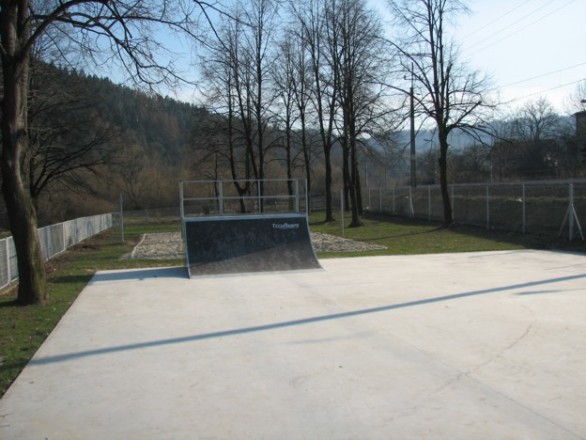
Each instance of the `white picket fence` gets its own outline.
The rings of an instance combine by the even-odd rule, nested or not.
[[[106,214],[84,217],[44,227],[38,229],[43,256],[45,261],[63,252],[67,249],[94,235],[112,227],[112,213]],[[0,240],[0,289],[18,279],[18,273],[16,252],[12,236]]]

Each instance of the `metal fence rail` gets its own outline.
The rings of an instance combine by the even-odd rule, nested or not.
[[[583,228],[586,224],[586,180],[569,181],[524,182],[489,184],[456,184],[449,187],[454,221],[459,223],[485,227],[489,229],[496,229],[553,236],[566,236],[571,240],[577,237],[584,239]],[[363,199],[369,211],[387,213],[432,221],[443,221],[443,204],[439,185],[428,186],[369,189]]]
[[[96,234],[112,227],[112,214],[105,214],[80,218],[44,227],[38,229],[39,237],[41,244],[41,248],[45,261],[63,252],[67,249]],[[18,278],[18,273],[15,247],[12,236],[4,239],[0,240],[0,289],[14,281]]]
[[[181,218],[212,215],[222,216],[227,215],[290,213],[307,212],[307,182],[296,179],[251,179],[249,180],[205,180],[181,181],[179,185]]]

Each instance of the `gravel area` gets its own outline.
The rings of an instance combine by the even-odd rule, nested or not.
[[[154,234],[145,234],[139,243],[130,254],[124,257],[131,259],[152,259],[156,260],[173,259],[179,259],[184,258],[184,248],[180,233],[158,233]],[[370,244],[363,242],[347,239],[327,234],[319,233],[311,233],[312,241],[314,248],[317,252],[349,252],[382,249],[386,248],[383,246]]]

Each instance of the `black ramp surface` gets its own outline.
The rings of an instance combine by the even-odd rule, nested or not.
[[[306,215],[260,215],[258,216],[224,217],[205,217],[185,220],[185,230],[187,257],[190,275],[224,274],[231,273],[311,269],[321,268],[312,246]]]

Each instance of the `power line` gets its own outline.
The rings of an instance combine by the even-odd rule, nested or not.
[[[501,104],[507,105],[517,101],[535,96],[541,95],[551,91],[567,87],[573,85],[578,84],[583,81],[586,81],[586,78],[584,78],[574,81],[560,85],[552,87],[547,89],[532,93],[518,97],[512,99]]]
[[[515,35],[529,27],[552,15],[562,9],[570,5],[571,4],[576,2],[576,0],[570,0],[570,1],[561,6],[554,10],[540,17],[526,25],[507,35],[480,48],[475,50],[476,53],[483,51],[492,46]],[[475,45],[471,46],[468,48],[477,46],[479,43]]]
[[[556,74],[560,73],[580,67],[586,65],[586,61],[581,63],[577,64],[564,68],[549,72],[541,74],[528,78],[509,83],[501,86],[502,87],[507,87],[531,81],[537,79]]]
[[[464,39],[481,31],[515,11],[528,3],[533,0],[527,0],[522,3],[518,5],[501,15],[486,24],[463,36]]]

